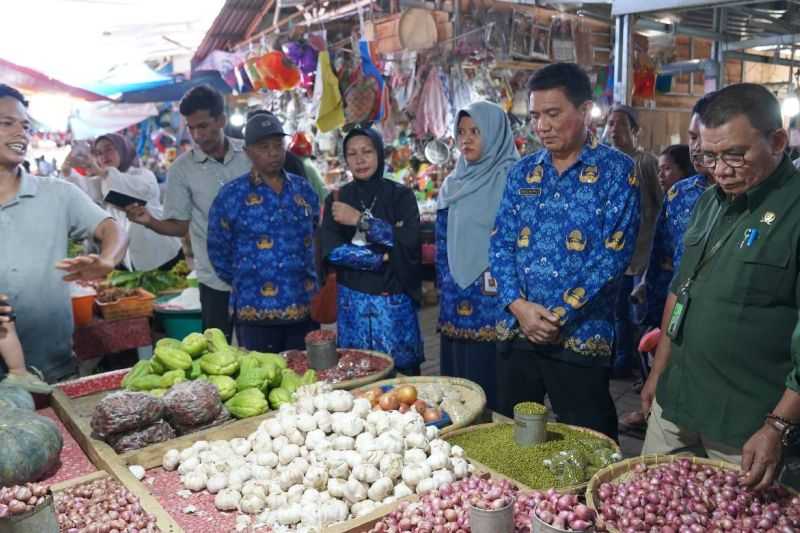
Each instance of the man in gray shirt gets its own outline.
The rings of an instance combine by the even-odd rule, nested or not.
[[[27,355],[26,364],[38,368],[48,382],[56,382],[75,373],[76,367],[72,354],[73,317],[68,282],[104,278],[124,256],[128,239],[108,213],[99,208],[76,186],[61,180],[32,176],[22,168],[30,141],[31,127],[25,99],[17,90],[0,84],[0,292],[7,294],[17,316],[17,331],[23,348]],[[100,254],[66,259],[68,239],[80,239],[92,237],[100,243]],[[0,374],[5,374],[7,370],[4,364],[0,364]]]
[[[226,120],[222,95],[209,86],[198,86],[187,92],[180,104],[180,112],[185,119],[195,147],[179,156],[168,171],[166,200],[163,220],[155,219],[144,206],[132,206],[127,209],[129,220],[143,225],[160,234],[183,237],[189,231],[194,255],[194,266],[198,276],[204,328],[220,328],[230,337],[231,327],[228,309],[229,286],[217,277],[208,257],[207,244],[208,214],[212,203],[222,185],[249,172],[252,164],[245,154],[241,141],[224,136]]]

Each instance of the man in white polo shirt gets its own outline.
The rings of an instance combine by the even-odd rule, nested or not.
[[[193,148],[180,156],[168,170],[164,220],[155,219],[144,206],[133,206],[128,209],[129,219],[163,235],[183,236],[189,231],[194,255],[195,267],[200,285],[203,328],[220,328],[230,338],[231,324],[228,312],[229,286],[217,277],[208,257],[207,244],[208,214],[212,203],[222,185],[250,171],[251,163],[244,151],[242,142],[225,136],[224,131],[226,120],[222,95],[210,86],[198,86],[187,92],[180,104],[180,111],[185,119],[194,143]]]
[[[16,314],[17,331],[26,356],[26,364],[40,370],[46,381],[53,383],[75,374],[76,366],[72,353],[73,317],[67,281],[104,278],[124,256],[127,246],[126,235],[108,214],[92,202],[80,189],[67,181],[30,175],[22,167],[30,140],[31,124],[27,111],[27,103],[19,91],[6,85],[0,85],[0,293],[5,293]],[[99,254],[66,259],[68,239],[81,239],[92,237],[101,245]],[[6,366],[0,362],[0,374],[6,374]]]

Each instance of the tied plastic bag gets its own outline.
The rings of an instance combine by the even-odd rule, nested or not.
[[[129,432],[148,427],[163,417],[164,409],[164,404],[160,398],[153,397],[149,394],[138,392],[117,392],[104,397],[96,406],[90,424],[93,431],[102,438],[113,434]]]
[[[558,452],[542,462],[557,479],[560,486],[566,486],[579,484],[585,482],[588,478],[586,470],[589,461],[585,453],[579,450],[568,450]]]
[[[178,435],[183,435],[219,426],[233,420],[233,417],[227,408],[223,405],[218,414],[212,421],[200,426],[182,426],[178,424],[172,424]]]
[[[187,381],[176,384],[163,397],[166,418],[174,425],[184,428],[195,427],[209,423],[218,416],[223,407],[221,401],[217,387],[206,381]]]
[[[143,429],[127,433],[113,435],[109,437],[108,442],[117,453],[123,453],[129,451],[143,448],[149,445],[166,441],[175,438],[176,434],[173,428],[165,421],[161,420]]]

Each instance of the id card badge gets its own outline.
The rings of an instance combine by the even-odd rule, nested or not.
[[[666,333],[670,339],[675,340],[679,337],[686,314],[689,302],[689,294],[688,287],[683,286],[678,294],[676,302],[671,313]]]
[[[491,273],[487,270],[483,275],[483,284],[482,291],[484,295],[489,296],[497,296],[498,292],[498,288],[496,279],[492,277]]]

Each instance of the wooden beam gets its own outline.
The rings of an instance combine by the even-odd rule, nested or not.
[[[250,38],[256,30],[263,19],[275,3],[275,0],[264,0],[261,8],[247,27],[243,38],[246,39]]]

